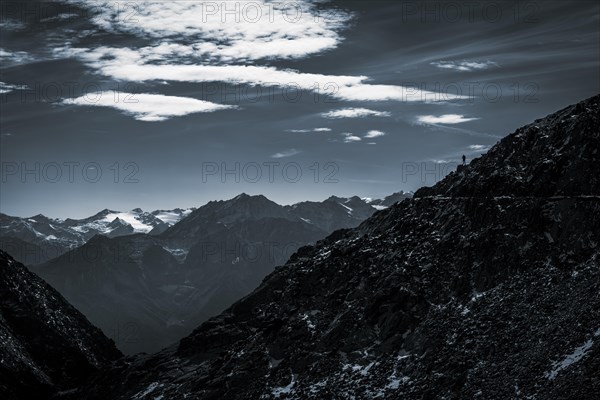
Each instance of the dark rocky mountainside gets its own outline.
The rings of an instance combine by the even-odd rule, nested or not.
[[[0,397],[5,400],[16,399],[45,399],[58,391],[71,389],[79,385],[93,373],[106,366],[121,355],[112,342],[107,338],[57,292],[6,253],[0,250],[0,341],[2,345],[0,349]]]
[[[506,137],[488,153],[432,188],[418,191],[415,196],[376,214],[355,229],[337,231],[314,246],[304,247],[264,280],[260,287],[220,315],[206,322],[178,344],[155,355],[126,358],[82,387],[74,398],[103,399],[453,399],[594,399],[600,390],[600,189],[597,167],[600,163],[599,95],[531,124]]]
[[[368,202],[370,206],[378,207],[382,209],[391,206],[396,203],[404,200],[405,199],[413,197],[414,193],[410,192],[408,193],[401,191],[388,196],[383,199],[372,199]]]
[[[598,195],[600,184],[600,176],[597,163],[600,150],[600,139],[596,122],[598,109],[593,100],[567,108],[519,129],[514,133],[504,138],[483,157],[473,160],[468,168],[461,174],[454,174],[432,188],[424,188],[417,192],[414,196],[429,196],[433,195],[452,196],[572,196]]]

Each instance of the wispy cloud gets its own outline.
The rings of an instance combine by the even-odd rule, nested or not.
[[[9,93],[15,90],[23,90],[29,88],[25,85],[19,85],[9,84],[4,82],[0,82],[0,94],[4,94]]]
[[[235,106],[223,105],[197,99],[184,97],[168,96],[156,94],[135,94],[119,92],[99,92],[76,98],[63,100],[63,104],[72,105],[87,106],[108,107],[120,110],[140,121],[163,121],[176,116],[181,116],[194,113],[204,113],[227,109],[235,108]]]
[[[432,62],[431,65],[435,66],[441,69],[447,69],[459,71],[464,72],[469,72],[479,70],[485,70],[494,67],[498,67],[498,64],[496,62],[488,61],[483,62],[469,61],[459,61],[461,62],[453,61],[439,61],[437,62]]]
[[[282,70],[272,67],[252,65],[207,65],[190,63],[190,57],[185,49],[179,49],[180,45],[171,44],[160,51],[145,48],[139,49],[101,47],[93,49],[77,48],[68,48],[54,49],[57,56],[78,58],[104,75],[120,80],[136,82],[159,81],[210,83],[218,82],[227,84],[272,87],[310,91],[328,95],[337,99],[351,101],[380,101],[423,102],[427,103],[469,99],[469,96],[423,90],[403,86],[368,84],[370,77],[364,76],[324,75],[320,74],[304,73],[290,69]],[[382,112],[381,116],[388,116],[389,113]]]
[[[475,152],[484,152],[490,149],[491,147],[492,146],[484,145],[470,145],[469,148],[469,150],[471,150]]]
[[[312,0],[297,0],[292,8],[301,7],[302,13],[294,13],[289,4],[263,0],[235,2],[230,4],[194,1],[186,2],[160,2],[141,0],[124,7],[114,8],[111,0],[98,0],[89,8],[115,10],[92,18],[97,30],[129,34],[141,38],[139,47],[115,47],[73,48],[68,41],[63,48],[52,49],[56,57],[76,57],[98,73],[116,80],[139,83],[160,82],[208,83],[212,84],[290,89],[313,92],[339,100],[372,102],[387,101],[432,103],[469,99],[469,96],[440,93],[403,86],[373,84],[369,76],[324,75],[252,64],[257,60],[298,59],[336,48],[343,40],[342,32],[354,15],[338,7],[326,7],[325,2]],[[388,112],[359,109],[349,109],[328,113],[327,118],[355,118],[369,116],[391,116]],[[161,120],[178,114],[163,115],[159,109],[133,114],[145,120]],[[66,0],[84,7],[89,3],[79,0]],[[126,110],[133,108],[110,104],[98,104]],[[85,101],[71,103],[84,105]]]
[[[62,21],[77,17],[80,15],[76,13],[60,13],[60,14],[45,18],[41,19],[40,22],[41,22]]]
[[[278,159],[281,158],[291,157],[300,153],[301,152],[295,149],[289,149],[272,155],[271,157],[274,158]]]
[[[327,17],[319,17],[322,13],[317,2],[302,0],[293,3],[292,7],[288,2],[274,2],[263,0],[228,2],[184,1],[168,2],[158,2],[151,0],[140,0],[124,7],[114,7],[112,0],[96,0],[90,7],[115,11],[110,13],[103,13],[92,20],[96,25],[105,30],[117,32],[124,32],[163,42],[186,38],[186,45],[196,58],[206,61],[235,62],[263,59],[302,58],[306,56],[335,48],[344,39],[340,34],[352,17],[351,13],[338,8],[329,8],[326,13]],[[80,5],[82,0],[69,0]]]
[[[19,51],[10,51],[0,48],[0,61],[5,65],[14,65],[23,64],[31,61],[35,58],[27,52]]]
[[[2,18],[4,19],[0,22],[0,29],[6,31],[15,31],[22,30],[26,28],[25,24],[17,20],[13,19],[6,18],[6,19]]]
[[[371,116],[380,117],[389,117],[391,114],[388,112],[383,111],[379,111],[363,108],[346,108],[327,112],[322,114],[323,117],[332,119],[351,118],[362,118]]]
[[[350,143],[355,142],[362,141],[362,138],[351,133],[343,133],[340,135],[344,136],[344,143]]]
[[[364,137],[367,138],[375,138],[383,136],[387,135],[385,134],[387,133],[380,131],[376,130],[372,130],[368,132],[367,133]]]
[[[287,132],[296,133],[302,133],[321,132],[329,132],[332,130],[329,128],[316,128],[312,129],[291,129],[287,130]]]
[[[418,116],[417,119],[420,123],[436,125],[434,124],[457,124],[464,123],[480,119],[478,118],[466,118],[465,116],[456,114],[446,114],[440,116],[428,115]]]

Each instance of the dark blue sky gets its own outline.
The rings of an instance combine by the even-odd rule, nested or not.
[[[241,192],[264,195],[280,203],[325,199],[331,195],[378,197],[431,184],[453,169],[463,153],[472,159],[518,127],[600,91],[599,5],[592,1],[488,1],[466,2],[366,1],[306,1],[275,4],[261,1],[229,2],[185,2],[138,1],[136,7],[108,1],[67,1],[59,2],[3,2],[1,12],[0,137],[2,168],[0,212],[24,216],[42,213],[54,217],[83,217],[102,209],[151,209],[198,206],[212,199],[230,198]]]

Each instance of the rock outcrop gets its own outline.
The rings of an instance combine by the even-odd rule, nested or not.
[[[0,397],[5,400],[20,399],[45,399],[58,392],[72,389],[80,385],[93,374],[121,356],[114,343],[107,338],[57,292],[29,270],[6,253],[0,250],[0,348]]]

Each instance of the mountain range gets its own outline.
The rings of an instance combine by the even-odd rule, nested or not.
[[[127,354],[157,351],[175,342],[191,332],[196,326],[227,308],[235,301],[250,293],[276,266],[285,262],[299,247],[316,242],[337,229],[355,227],[380,208],[410,195],[398,193],[381,200],[364,200],[357,197],[346,198],[332,197],[322,202],[304,202],[289,206],[281,206],[260,195],[254,196],[243,194],[227,201],[213,201],[195,210],[145,213],[138,209],[128,213],[119,213],[106,210],[88,219],[79,221],[65,220],[62,226],[68,226],[67,232],[98,232],[84,243],[56,257],[30,268],[49,283],[108,336],[115,341],[120,350]],[[67,242],[67,234],[61,237],[53,221],[38,217],[29,219],[14,219],[10,227],[22,227],[20,238],[30,239],[32,234],[53,229],[55,241]],[[171,226],[163,230],[164,225],[174,222]]]
[[[157,210],[152,212],[145,212],[138,208],[127,212],[121,212],[105,209],[92,216],[78,220],[69,218],[65,219],[49,218],[41,214],[26,218],[9,216],[0,212],[0,247],[9,252],[18,260],[27,265],[39,264],[61,255],[67,251],[82,245],[96,235],[103,235],[109,237],[114,237],[140,233],[159,234],[191,213],[194,209]]]
[[[157,210],[150,212],[137,208],[127,212],[116,211],[105,209],[92,216],[82,219],[70,219],[50,218],[40,214],[30,217],[17,217],[0,213],[0,247],[8,252],[19,261],[27,265],[41,264],[83,244],[96,235],[111,237],[124,236],[139,233],[158,235],[191,214],[196,208],[165,210]],[[382,209],[411,196],[411,193],[398,192],[382,199],[361,199],[357,197],[347,198],[332,197],[323,202],[306,202],[284,207],[292,214],[300,217],[313,216],[309,223],[313,223],[326,232],[329,232],[338,227],[351,225],[353,220],[358,224],[372,213],[374,209]],[[341,205],[348,201],[357,210],[353,211]],[[298,212],[293,210],[299,208]]]
[[[594,399],[600,391],[600,246],[600,179],[596,171],[600,161],[600,95],[542,118],[508,135],[484,155],[445,177],[441,182],[372,215],[357,227],[341,229],[312,245],[303,246],[265,278],[255,290],[218,315],[207,320],[180,341],[155,354],[118,357],[102,335],[89,335],[106,359],[91,376],[82,378],[75,386],[55,384],[54,391],[60,399],[216,399],[478,399]],[[242,205],[211,204],[217,217],[209,232],[224,232],[228,227],[241,225],[264,198],[255,198]],[[19,303],[2,301],[2,314],[20,314],[35,326],[53,325],[38,308],[19,310]],[[171,234],[180,229],[201,239],[203,233],[185,225],[200,209],[156,238],[186,246],[185,239]],[[29,275],[12,278],[2,291],[20,294],[34,277]],[[170,267],[160,251],[149,256],[164,274]],[[6,256],[0,259],[3,268],[26,270]],[[39,354],[36,364],[49,363],[56,354]],[[62,298],[46,309],[68,309]],[[7,372],[19,379],[21,369],[8,365]],[[139,234],[127,237],[142,244],[149,235]],[[29,332],[24,342],[43,337],[40,333]],[[119,239],[97,237],[102,246]],[[142,257],[145,252],[134,250],[129,258]],[[30,296],[43,302],[48,292]],[[127,275],[133,264],[117,268]],[[198,252],[192,245],[185,260]],[[7,321],[5,330],[14,329],[12,321]],[[72,340],[79,342],[76,330]]]
[[[600,95],[529,124],[504,138],[491,150],[431,188],[420,189],[415,196],[376,213],[357,228],[337,231],[317,244],[299,249],[287,263],[265,278],[258,288],[221,314],[208,320],[177,344],[153,355],[128,358],[97,376],[77,393],[91,399],[156,399],[387,399],[480,398],[593,399],[600,391],[600,262],[600,181],[596,170],[600,162]]]

